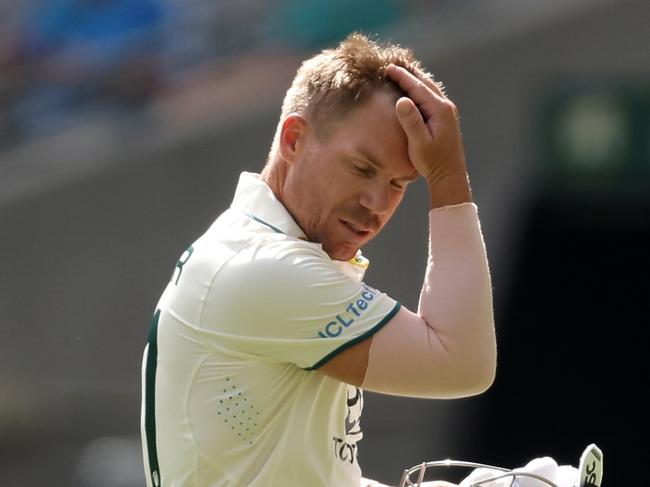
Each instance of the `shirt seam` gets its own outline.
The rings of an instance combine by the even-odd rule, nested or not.
[[[198,330],[205,331],[203,327],[204,319],[204,314],[207,302],[207,298],[210,293],[216,279],[221,270],[225,266],[235,257],[248,248],[252,246],[255,242],[255,240],[252,240],[240,248],[224,261],[215,271],[213,275],[210,280],[210,282],[201,298],[201,309],[199,315]],[[207,345],[201,335],[201,340],[204,346],[208,346]]]

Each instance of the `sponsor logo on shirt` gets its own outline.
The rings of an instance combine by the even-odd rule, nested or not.
[[[324,325],[318,333],[318,336],[322,338],[335,337],[339,336],[347,328],[353,325],[356,319],[360,318],[369,307],[370,303],[377,296],[377,291],[363,284],[363,290],[357,299],[349,303],[346,308],[336,315],[333,320]]]
[[[352,386],[348,386],[347,395],[347,412],[345,420],[345,439],[333,435],[334,452],[335,456],[338,460],[352,464],[357,460],[357,443],[362,437],[360,421],[363,405],[363,398],[362,391],[358,388]]]

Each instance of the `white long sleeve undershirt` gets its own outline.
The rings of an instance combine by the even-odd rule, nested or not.
[[[491,279],[476,205],[471,202],[431,210],[429,214],[429,255],[417,314],[403,307],[389,323],[373,336],[365,378],[361,387],[366,390],[403,396],[438,398],[460,397],[480,393],[489,387],[493,380],[496,366],[496,346],[492,302]]]

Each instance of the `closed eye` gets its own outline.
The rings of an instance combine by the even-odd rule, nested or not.
[[[355,171],[356,172],[366,177],[370,177],[374,175],[375,171],[375,169],[371,166],[365,164],[359,163],[353,163],[352,166]]]
[[[393,181],[391,182],[392,186],[401,191],[405,191],[407,184],[408,186],[408,182]]]

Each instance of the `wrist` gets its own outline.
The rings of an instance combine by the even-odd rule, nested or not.
[[[447,176],[433,181],[429,181],[428,184],[430,199],[430,209],[440,208],[441,207],[469,202],[473,202],[473,199],[467,173],[459,174]]]

